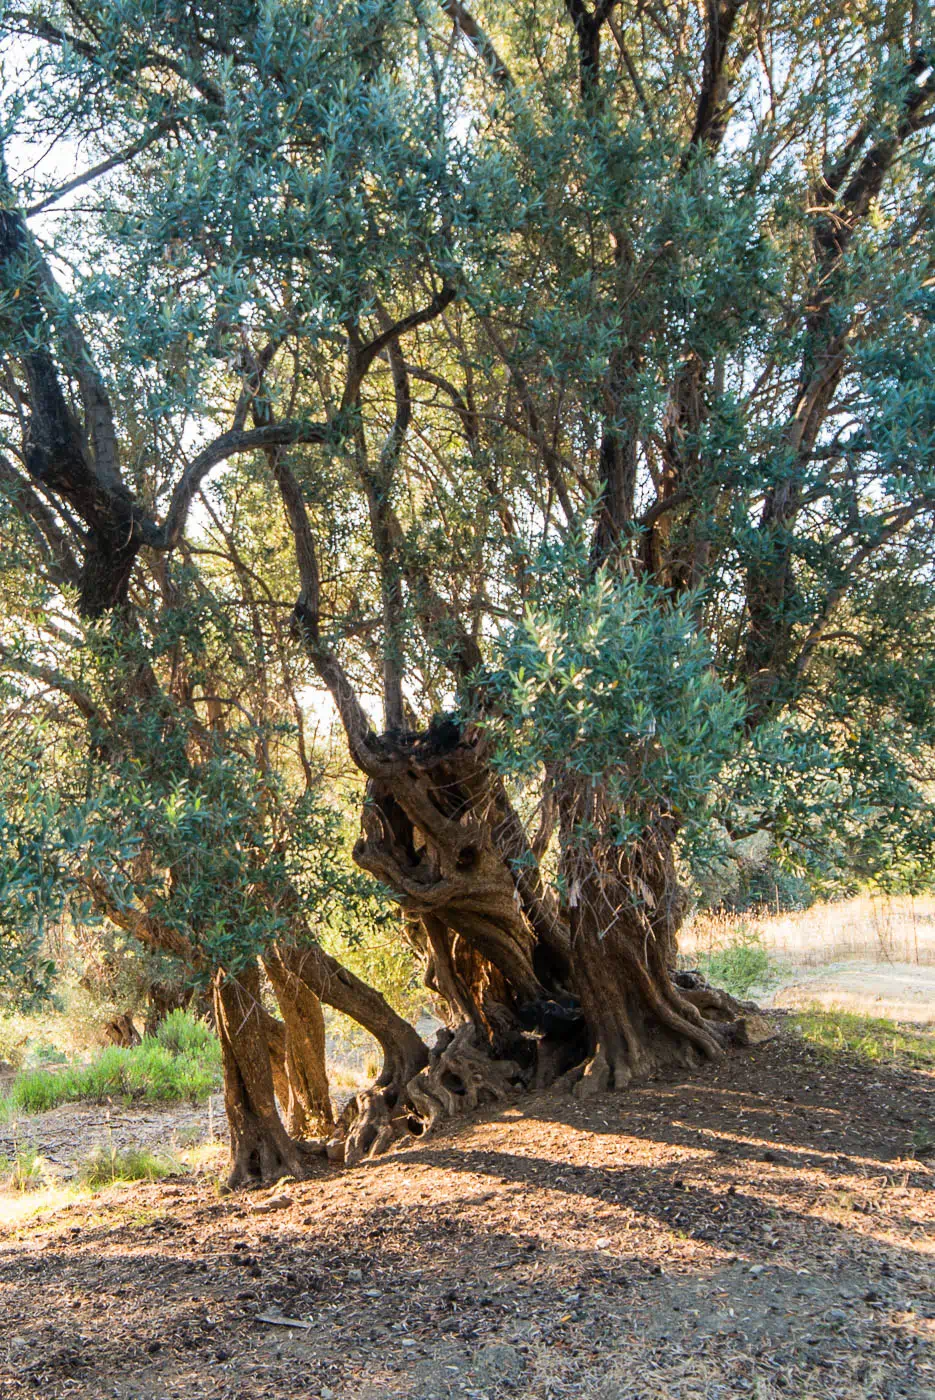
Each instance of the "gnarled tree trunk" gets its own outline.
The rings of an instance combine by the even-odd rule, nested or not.
[[[591,1052],[579,1093],[621,1087],[670,1066],[695,1067],[702,1057],[717,1058],[724,1052],[719,1031],[703,1020],[700,1010],[681,994],[675,978],[676,932],[681,914],[673,851],[678,825],[671,816],[651,814],[638,838],[622,845],[606,836],[583,837],[582,830],[593,832],[607,826],[599,789],[583,782],[563,793],[561,865],[567,894],[575,983],[588,1029]]]
[[[375,1083],[348,1105],[328,1153],[333,1159],[352,1163],[373,1149],[378,1137],[382,1147],[408,1130],[406,1086],[429,1061],[429,1051],[416,1030],[389,1005],[385,998],[326,953],[297,918],[293,929],[296,941],[279,944],[264,957],[275,986],[278,979],[293,987],[296,999],[308,993],[352,1018],[375,1038],[383,1053],[383,1067]]]
[[[664,813],[649,813],[640,839],[624,847],[598,833],[611,830],[611,814],[603,810],[603,791],[584,781],[557,794],[560,822],[559,848],[566,906],[563,912],[545,888],[530,846],[477,737],[442,733],[439,725],[422,736],[393,734],[380,740],[379,776],[369,780],[355,859],[393,889],[405,913],[408,936],[424,959],[426,984],[441,1002],[448,1029],[420,1076],[406,1086],[405,1098],[423,1130],[486,1096],[494,1100],[518,1085],[544,1088],[561,1076],[581,1079],[580,1093],[625,1085],[673,1065],[682,1067],[720,1056],[729,1038],[721,1024],[738,1010],[705,989],[684,993],[676,977],[677,932],[684,910],[673,861],[678,822]]]
[[[422,924],[415,937],[426,959],[428,985],[449,1004],[453,1024],[469,1020],[495,1053],[512,1053],[523,1028],[522,1009],[569,990],[568,934],[543,886],[523,831],[490,764],[485,742],[475,729],[463,733],[451,720],[443,720],[424,733],[384,735],[372,763],[362,813],[362,834],[353,852],[357,863],[392,888],[411,926]]]

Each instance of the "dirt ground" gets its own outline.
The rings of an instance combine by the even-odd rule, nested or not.
[[[935,1021],[935,965],[922,965],[909,963],[850,960],[846,963],[830,964],[822,968],[798,969],[770,993],[756,996],[762,1005],[798,1009],[812,1005],[828,1009],[837,1008],[863,1015],[919,1024]]]
[[[710,1400],[849,1397],[935,1400],[935,1157],[915,1154],[935,1132],[935,1076],[828,1062],[784,1032],[776,1039],[684,1081],[660,1082],[583,1104],[568,1096],[527,1097],[494,1116],[475,1117],[404,1153],[259,1194],[221,1197],[204,1177],[114,1188],[102,1195],[0,1230],[0,1396],[140,1400],[293,1400],[497,1400],[507,1396],[554,1400]]]

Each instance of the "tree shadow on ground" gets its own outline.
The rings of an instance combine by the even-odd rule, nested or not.
[[[420,1145],[329,1178],[287,1186],[295,1204],[277,1215],[255,1216],[243,1199],[212,1200],[197,1184],[145,1190],[133,1204],[99,1203],[83,1222],[37,1246],[27,1233],[0,1246],[0,1394],[193,1400],[208,1395],[240,1400],[317,1395],[452,1400],[461,1396],[632,1395],[615,1377],[651,1375],[658,1394],[689,1395],[712,1383],[725,1395],[852,1395],[917,1397],[925,1392],[926,1226],[932,1223],[930,1172],[900,1154],[915,1113],[930,1111],[931,1078],[834,1068],[775,1051],[685,1083],[660,1084],[586,1104],[555,1095],[523,1100],[492,1119],[475,1118]],[[313,1321],[309,1331],[257,1322],[270,1312]]]

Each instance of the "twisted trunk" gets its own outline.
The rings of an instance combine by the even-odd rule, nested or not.
[[[327,1076],[324,1019],[320,1000],[306,982],[289,972],[274,955],[262,961],[274,990],[283,1019],[282,1048],[282,1089],[277,1084],[277,1093],[290,1135],[296,1139],[327,1135],[333,1127],[334,1121]]]
[[[582,784],[564,794],[562,867],[567,889],[575,984],[589,1032],[591,1057],[583,1072],[579,1094],[621,1087],[670,1066],[695,1068],[703,1057],[717,1058],[724,1052],[721,1033],[681,991],[675,977],[676,933],[682,914],[673,854],[678,824],[669,816],[652,815],[647,821],[640,839],[621,846],[607,836],[581,837],[582,825],[603,827],[599,791]]]
[[[264,959],[271,972],[271,980],[286,982],[298,1005],[308,993],[352,1018],[375,1038],[383,1053],[383,1068],[372,1087],[352,1100],[342,1116],[337,1133],[329,1145],[330,1160],[352,1164],[371,1151],[380,1150],[409,1130],[406,1085],[429,1061],[429,1051],[415,1029],[393,1010],[385,998],[326,953],[297,919],[294,932],[303,941],[277,945]]]
[[[369,778],[362,813],[362,833],[353,853],[356,862],[393,890],[426,965],[426,984],[447,1003],[446,1019],[453,1026],[469,1021],[495,1054],[513,1054],[523,1030],[523,1009],[567,992],[570,984],[569,939],[554,900],[544,886],[522,826],[490,764],[485,743],[476,730],[461,731],[450,719],[435,721],[426,733],[384,735],[379,741],[379,758],[368,761]]]

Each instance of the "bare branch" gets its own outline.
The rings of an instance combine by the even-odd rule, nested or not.
[[[203,480],[213,468],[234,455],[243,452],[302,443],[323,443],[335,437],[331,425],[305,422],[288,421],[249,429],[233,429],[219,436],[192,460],[174,489],[165,524],[161,527],[148,520],[138,520],[140,540],[154,549],[171,550],[176,546],[182,535],[191,503]]]
[[[51,559],[49,574],[51,582],[61,585],[65,584],[77,587],[80,580],[80,567],[66,536],[51,511],[32,486],[6,457],[0,454],[0,487],[22,516],[33,528]]]
[[[84,718],[90,721],[100,721],[100,714],[91,697],[69,677],[55,669],[31,661],[0,644],[0,669],[17,674],[29,679],[40,681],[50,689],[56,691],[70,699]]]
[[[493,79],[504,89],[513,89],[515,85],[512,75],[487,34],[460,0],[439,0],[441,8],[452,20],[459,31],[478,55],[484,60]]]
[[[856,551],[848,562],[842,581],[828,592],[818,615],[803,642],[793,668],[793,674],[796,681],[800,681],[807,672],[817,648],[826,637],[828,626],[856,579],[861,569],[883,545],[892,540],[926,509],[932,509],[934,503],[928,498],[911,503],[897,512],[875,538]]]
[[[362,382],[375,358],[393,341],[398,341],[405,333],[437,318],[455,298],[455,288],[445,285],[425,307],[386,326],[382,333],[366,344],[358,343],[355,337],[351,336],[349,372],[342,400],[342,409],[346,409],[356,402]]]
[[[174,128],[177,120],[166,118],[124,150],[104,160],[57,188],[40,201],[24,210],[26,217],[31,217],[42,213],[68,194],[90,183],[112,170],[126,164],[151,146],[163,135]]]

